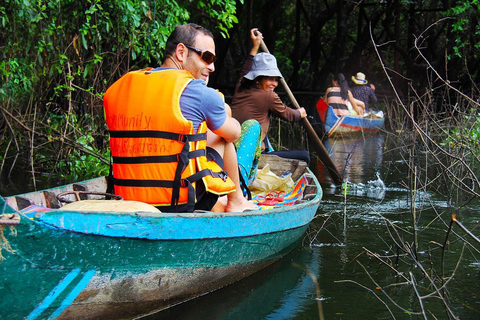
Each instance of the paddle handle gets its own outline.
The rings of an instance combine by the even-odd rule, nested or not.
[[[333,181],[337,185],[342,185],[343,179],[329,155],[328,152],[321,141],[311,125],[307,118],[302,118],[301,122],[307,132],[310,139],[313,143],[318,154],[320,159],[326,168],[329,174]],[[288,96],[290,100],[296,109],[299,109],[300,107],[296,99],[290,89],[288,85],[283,77],[281,77],[280,81]],[[265,52],[270,53],[263,40],[261,40],[260,45],[261,49]]]

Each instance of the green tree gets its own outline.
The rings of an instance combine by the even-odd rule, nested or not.
[[[157,0],[142,1],[132,0],[87,0],[83,1],[65,0],[5,0],[0,7],[0,62],[0,128],[2,132],[0,140],[0,173],[9,172],[12,166],[18,164],[15,159],[29,159],[19,167],[27,165],[34,171],[55,172],[71,179],[78,175],[89,176],[105,172],[105,167],[108,162],[108,149],[102,138],[107,136],[103,122],[103,94],[108,86],[130,69],[159,65],[167,38],[176,25],[188,22],[198,22],[226,36],[236,21],[236,0],[193,1]],[[87,153],[92,170],[86,172],[77,165]]]

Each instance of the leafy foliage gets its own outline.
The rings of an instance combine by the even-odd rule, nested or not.
[[[452,33],[456,36],[453,40],[454,44],[453,49],[456,56],[476,59],[480,58],[479,52],[480,46],[480,0],[462,0],[456,2],[456,6],[450,9],[449,14],[455,17],[455,21],[452,25]]]
[[[18,155],[30,162],[21,166],[33,167],[33,161],[37,170],[58,174],[68,180],[104,174],[108,156],[108,148],[105,142],[106,132],[103,117],[103,94],[108,86],[129,70],[159,64],[163,57],[163,51],[167,38],[176,25],[188,22],[193,16],[206,21],[205,27],[217,27],[225,36],[236,21],[236,0],[191,1],[159,0],[140,1],[136,0],[87,0],[83,1],[65,0],[5,0],[0,6],[0,44],[0,128],[2,135],[0,142],[1,162],[0,172],[9,165],[15,165]]]
[[[400,92],[407,94],[412,88],[430,88],[432,69],[474,97],[478,91],[472,83],[478,83],[480,32],[479,24],[480,0],[461,0],[453,2],[392,0],[376,1],[287,1],[265,0],[252,1],[234,0],[83,0],[4,0],[0,5],[0,141],[0,169],[3,173],[8,164],[18,166],[17,158],[26,160],[22,167],[32,167],[31,162],[41,153],[44,157],[40,170],[50,172],[61,169],[57,164],[59,158],[73,161],[75,147],[64,143],[62,152],[53,144],[70,136],[80,142],[78,131],[86,134],[81,126],[85,124],[97,130],[84,143],[97,151],[104,164],[107,145],[97,137],[107,137],[103,121],[103,94],[109,85],[129,70],[158,65],[168,36],[176,25],[187,22],[197,22],[229,39],[225,41],[217,37],[218,69],[209,81],[215,87],[232,91],[249,47],[248,30],[256,26],[262,31],[269,49],[277,57],[278,65],[293,91],[311,91],[314,101],[304,100],[307,112],[330,83],[330,74],[342,71],[347,77],[360,71],[364,72],[371,83],[375,84],[378,92],[388,92],[390,79]],[[47,138],[45,131],[53,123],[46,121],[47,117],[60,117],[66,121],[56,120],[61,127],[54,139]],[[392,67],[387,76],[378,60],[377,51],[384,61]],[[417,38],[421,52],[431,64],[428,68],[416,49],[412,49]],[[79,119],[74,123],[71,119],[73,114]],[[71,156],[58,157],[64,151]],[[69,170],[78,166],[64,166]]]
[[[103,132],[102,128],[97,128],[97,124],[103,122],[88,115],[80,119],[73,113],[63,115],[59,115],[49,112],[47,122],[44,131],[49,142],[49,149],[54,150],[55,164],[49,172],[67,181],[75,181],[81,179],[93,178],[102,175],[108,174],[109,168],[108,161],[110,153],[103,143],[104,136],[98,136],[98,132]],[[37,152],[35,155],[35,164],[41,167],[46,166],[52,161],[52,155]],[[57,139],[62,136],[61,131],[68,127],[68,136],[63,135],[64,138]]]
[[[217,27],[223,37],[229,37],[229,33],[228,30],[232,28],[234,24],[238,23],[237,17],[235,16],[236,12],[236,2],[227,0],[219,0],[217,1],[194,1],[197,3],[196,6],[200,11],[214,21],[218,21],[220,22]],[[243,0],[239,2],[243,4]]]
[[[471,150],[475,156],[480,155],[480,116],[478,110],[474,109],[470,109],[468,114],[464,115],[461,119],[461,125],[451,129],[448,135],[442,144],[442,146],[446,147],[450,150],[456,150],[463,149],[467,148]]]

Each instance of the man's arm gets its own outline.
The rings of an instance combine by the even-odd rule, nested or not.
[[[370,97],[373,99],[371,100],[375,103],[379,101],[378,100],[375,93],[375,86],[374,88],[373,84],[371,84],[370,87],[373,90],[370,90]]]
[[[221,127],[216,130],[212,130],[212,132],[221,137],[227,142],[233,142],[237,140],[240,136],[241,132],[241,127],[239,122],[235,119],[230,116],[227,115],[227,117],[224,123]]]
[[[207,126],[213,133],[224,140],[228,143],[234,142],[240,137],[241,131],[241,125],[236,119],[232,118],[232,113],[231,108],[228,104],[224,102],[223,95],[217,91],[209,88],[210,91],[216,93],[211,96],[214,100],[209,100],[203,107],[206,116]]]

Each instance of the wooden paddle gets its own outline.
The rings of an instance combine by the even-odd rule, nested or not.
[[[342,185],[343,179],[341,175],[338,171],[335,165],[331,159],[326,149],[314,130],[307,118],[302,118],[301,122],[305,129],[317,152],[320,159],[324,165],[327,170],[333,181],[337,185]],[[284,88],[287,93],[290,100],[296,109],[299,109],[300,107],[298,103],[286,82],[284,78],[281,76],[280,81]],[[260,46],[263,51],[267,53],[270,53],[263,40],[261,40]]]

